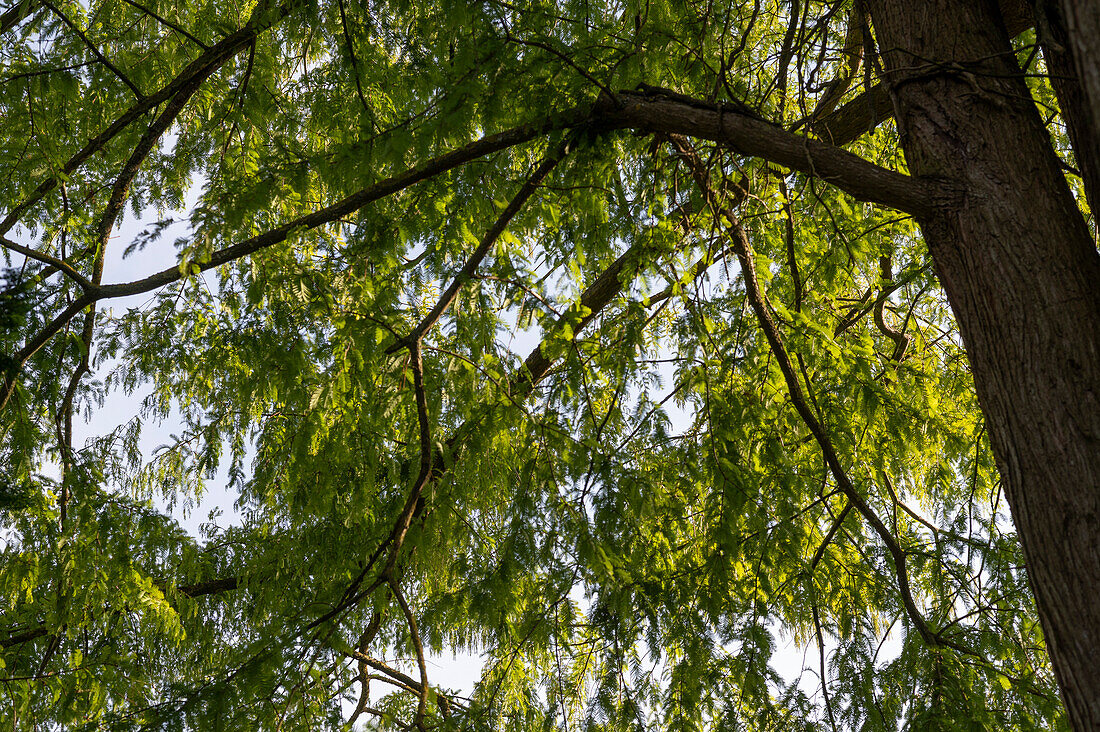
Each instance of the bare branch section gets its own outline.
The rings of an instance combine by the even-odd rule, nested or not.
[[[810,129],[820,139],[834,145],[843,145],[852,142],[893,116],[893,104],[886,86],[882,83],[873,86],[870,90],[859,95],[843,106],[810,123]]]
[[[92,283],[66,261],[48,254],[41,253],[31,248],[10,240],[0,235],[0,246],[23,255],[29,259],[39,262],[60,271],[70,278],[84,290],[94,287]]]
[[[391,575],[389,585],[405,616],[411,638],[416,654],[417,662],[421,680],[419,692],[418,706],[414,725],[420,730],[424,730],[424,717],[426,713],[427,702],[430,689],[423,646],[421,642],[415,617],[402,592],[399,585]]]
[[[353,659],[368,667],[380,672],[390,678],[400,686],[405,687],[419,695],[424,693],[421,683],[410,676],[370,656],[361,650],[348,652],[346,650],[341,652]],[[462,706],[454,703],[448,696],[436,691],[436,700],[441,712],[445,717],[449,715],[451,706]]]
[[[832,145],[788,132],[773,124],[748,114],[705,102],[690,103],[647,92],[623,92],[626,103],[619,110],[607,102],[601,120],[609,126],[664,133],[711,140],[747,156],[757,157],[821,179],[843,190],[859,200],[875,203],[909,213],[919,218],[926,218],[957,196],[957,192],[944,181],[912,177],[875,165],[860,157]]]

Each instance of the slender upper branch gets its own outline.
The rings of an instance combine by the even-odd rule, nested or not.
[[[209,49],[209,45],[205,43],[177,24],[172,22],[145,6],[133,0],[124,0],[124,2],[141,11],[158,22],[186,38],[201,48],[205,50]]]
[[[140,88],[120,69],[113,64],[72,20],[58,8],[47,0],[39,0],[43,5],[60,18],[65,25],[69,28],[104,66],[108,69],[124,84],[129,87],[137,99],[141,100],[144,95]]]
[[[473,277],[481,263],[510,222],[536,190],[543,179],[568,154],[569,146],[568,141],[563,141],[547,154],[541,163],[509,203],[483,237],[477,248],[431,310],[406,338],[388,348],[387,353],[395,352],[411,343],[420,341],[452,304],[463,284]]]
[[[62,178],[70,175],[128,126],[148,112],[172,97],[199,76],[205,78],[250,44],[260,33],[289,12],[289,3],[276,12],[274,17],[263,17],[255,12],[246,26],[224,38],[192,61],[170,82],[154,93],[140,98],[104,130],[92,138],[62,166],[58,172],[43,179],[30,195],[12,208],[0,223],[0,234],[6,233],[17,223],[23,214],[56,187]]]

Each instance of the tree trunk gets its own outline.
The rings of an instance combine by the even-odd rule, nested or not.
[[[1057,95],[1061,114],[1067,129],[1090,208],[1094,214],[1100,209],[1100,67],[1100,3],[1090,3],[1079,6],[1064,0],[1057,5],[1049,0],[1037,0],[1036,9],[1038,38],[1041,43],[1053,87]]]
[[[1076,730],[1100,730],[1100,479],[1100,258],[1061,171],[1048,134],[1024,84],[995,2],[978,0],[870,0],[871,13],[886,68],[905,154],[912,173],[950,179],[965,191],[962,203],[920,221],[936,270],[955,313],[968,353],[1004,488],[1024,551],[1049,651],[1071,723]]]

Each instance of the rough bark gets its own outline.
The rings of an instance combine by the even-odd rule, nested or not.
[[[1036,3],[1036,16],[1040,18],[1038,36],[1071,143],[1091,210],[1095,213],[1100,203],[1100,3],[1075,3],[1064,0],[1057,3],[1042,0]]]
[[[887,85],[876,84],[841,107],[811,122],[810,128],[818,138],[835,145],[846,145],[878,126],[882,122],[893,116],[893,106]],[[1014,38],[1034,26],[1034,18],[1028,0],[999,0],[999,11],[1010,36]]]
[[[869,5],[883,55],[905,154],[913,175],[944,177],[965,190],[962,201],[920,221],[935,266],[957,318],[967,348],[991,440],[1023,549],[1052,661],[1072,725],[1079,730],[1100,730],[1100,675],[1095,672],[1100,651],[1100,555],[1100,257],[1064,178],[1048,135],[1020,75],[1004,25],[993,2],[950,0],[872,0]]]
[[[597,106],[597,121],[603,127],[679,135],[715,141],[744,155],[758,157],[814,176],[838,187],[859,200],[877,203],[918,216],[929,213],[944,201],[953,200],[957,193],[953,186],[934,177],[908,176],[873,164],[862,158],[832,145],[787,131],[752,114],[676,95],[672,99],[663,90],[640,92],[624,91],[616,100],[605,100]]]
[[[835,145],[845,145],[857,139],[874,128],[883,121],[892,116],[893,107],[887,88],[882,85],[875,85],[846,104],[817,120],[812,122],[810,128],[818,138]]]

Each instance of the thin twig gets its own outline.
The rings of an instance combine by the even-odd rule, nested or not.
[[[347,19],[344,0],[339,0],[338,4],[344,38],[348,48],[348,52],[356,87],[357,95],[366,113],[373,123],[373,114],[371,109],[365,98],[360,78],[359,66],[355,51],[354,45],[348,27]]]
[[[387,355],[422,340],[424,336],[438,321],[455,300],[461,287],[474,276],[481,263],[514,217],[538,188],[540,183],[550,172],[569,152],[570,144],[568,139],[558,144],[549,152],[484,235],[477,248],[431,310],[407,337],[387,348]]]
[[[418,631],[416,621],[411,609],[405,599],[396,580],[391,576],[388,583],[406,618],[411,638],[416,654],[421,679],[420,690],[417,712],[415,719],[415,724],[418,729],[424,730],[424,717],[426,712],[427,700],[430,689],[424,652]]]
[[[817,565],[821,560],[826,550],[852,508],[852,504],[848,502],[837,516],[832,525],[813,556],[810,565],[810,571],[813,572]]]
[[[836,732],[837,726],[828,689],[825,652],[822,628],[818,606],[815,602],[812,606],[812,611],[819,651],[819,655],[820,677],[825,706],[828,714],[833,731]]]
[[[60,18],[66,26],[70,28],[101,63],[107,68],[121,81],[132,90],[139,102],[144,98],[144,93],[118,68],[107,58],[75,24],[72,20],[47,0],[39,0],[42,4]]]

